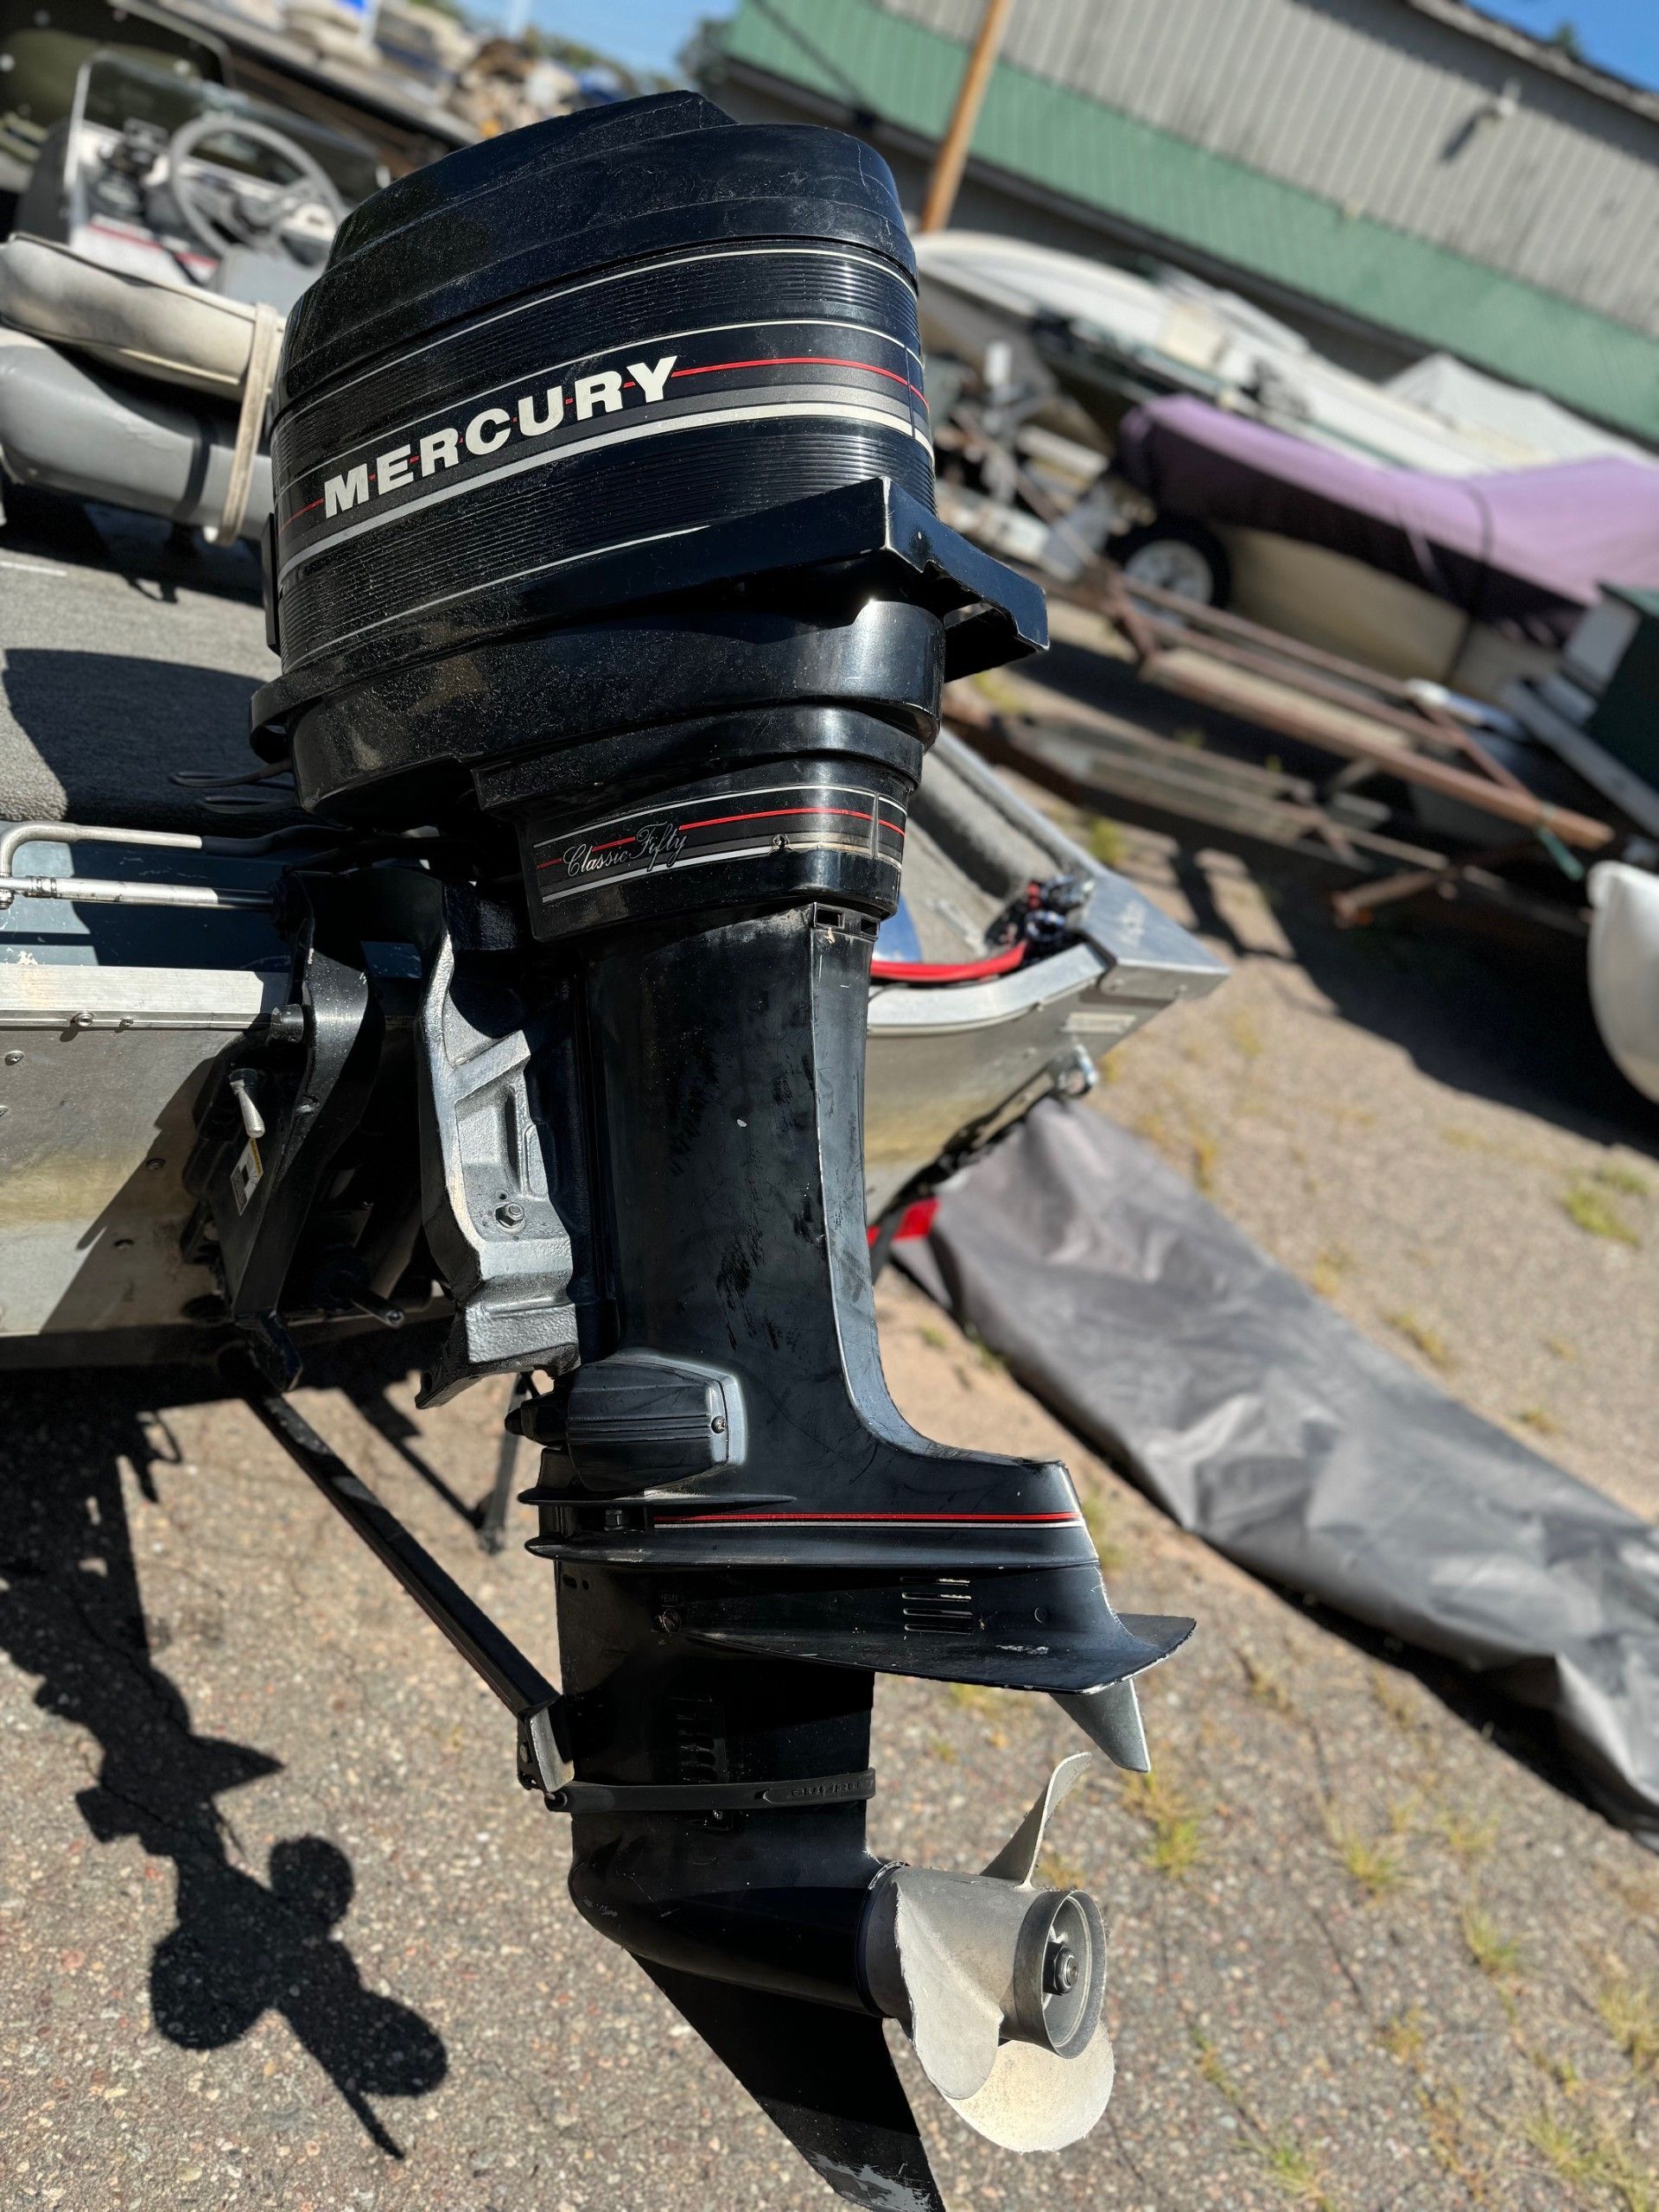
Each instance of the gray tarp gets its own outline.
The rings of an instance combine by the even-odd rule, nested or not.
[[[1647,1524],[1491,1426],[1363,1338],[1292,1276],[1269,1261],[1147,1147],[1094,1112],[1050,1102],[950,1185],[912,1270],[1068,1423],[1127,1469],[1178,1522],[1246,1567],[1487,1676],[1516,1699],[1553,1713],[1567,1754],[1609,1813],[1659,1845],[1659,1535]]]

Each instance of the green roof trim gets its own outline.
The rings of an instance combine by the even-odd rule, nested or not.
[[[994,73],[973,141],[973,159],[1168,238],[1484,368],[1649,439],[1659,439],[1659,343],[1624,323],[1279,181],[1004,61]],[[863,0],[745,0],[721,39],[731,60],[798,85],[854,112],[864,111],[929,139],[942,134],[964,60],[963,46]]]

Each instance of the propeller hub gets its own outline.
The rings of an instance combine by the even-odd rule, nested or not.
[[[1069,1993],[1075,1985],[1078,1975],[1078,1964],[1076,1953],[1062,1942],[1052,1942],[1046,1967],[1044,1987],[1046,1992],[1059,1994]]]
[[[1104,1993],[1106,1943],[1098,1905],[1084,1892],[1039,1890],[992,1878],[904,1867],[894,1870],[874,1892],[865,1932],[864,1967],[868,1993],[879,2009],[906,2026],[926,2060],[937,2031],[953,2046],[949,2074],[956,2088],[976,2071],[982,2079],[1001,2045],[1020,2042],[1060,2057],[1076,2056],[1089,2044],[1099,2025]]]
[[[1094,1900],[1080,1891],[1038,1891],[1024,1921],[1015,1954],[1007,2032],[1067,2057],[1085,2046],[1098,2025],[1104,1990],[1105,1941],[1103,1920]]]

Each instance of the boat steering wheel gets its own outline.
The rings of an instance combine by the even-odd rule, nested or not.
[[[257,120],[209,112],[192,118],[174,133],[167,149],[167,186],[186,226],[200,244],[218,259],[232,247],[282,245],[281,226],[305,206],[319,205],[335,227],[344,219],[346,209],[334,182],[312,155],[283,132]],[[255,143],[277,156],[295,171],[294,179],[264,206],[257,207],[231,187],[235,223],[210,204],[199,180],[188,175],[184,164],[205,142],[228,135]]]

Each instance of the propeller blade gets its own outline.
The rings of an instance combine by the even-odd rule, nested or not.
[[[1084,1751],[1068,1756],[1056,1764],[1042,1793],[1036,1799],[1013,1836],[983,1871],[987,1876],[1028,1886],[1033,1882],[1050,1819],[1057,1808],[1079,1785],[1093,1765],[1092,1755]]]
[[[939,2093],[951,2099],[969,2096],[985,2086],[995,2067],[1002,2033],[1002,1947],[975,1942],[982,1933],[978,1895],[971,1881],[901,1870],[893,1881],[895,1911],[893,1931],[908,2007],[907,2027],[924,2071]]]
[[[909,2031],[918,2059],[931,2084],[972,2127],[1002,2147],[1020,2151],[1060,2148],[1086,2134],[1105,2107],[1115,2080],[1111,2044],[1100,2022],[1105,1967],[1104,1933],[1096,1907],[1079,1893],[1048,1891],[993,1876],[965,1876],[900,1866],[888,1875],[868,1936],[872,1991],[887,2007],[895,1967],[904,1995],[893,2010]],[[1046,1792],[1027,1827],[1046,1809]],[[1027,1840],[1023,1827],[1008,1851]]]
[[[1065,2059],[1028,2043],[1005,2042],[984,2086],[969,2097],[945,2099],[971,2127],[998,2146],[1020,2152],[1061,2150],[1086,2135],[1105,2111],[1115,2082],[1115,2055],[1110,2039],[1103,2027],[1078,2055]]]
[[[641,1961],[645,1971],[830,2188],[844,2200],[869,2212],[946,2212],[877,2018],[724,1983]]]

